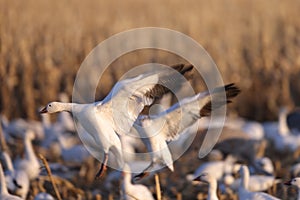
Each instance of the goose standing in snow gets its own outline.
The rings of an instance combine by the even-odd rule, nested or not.
[[[108,153],[111,151],[116,158],[117,162],[116,168],[121,169],[124,162],[121,144],[119,136],[129,133],[132,126],[141,111],[147,106],[151,105],[155,100],[160,98],[165,93],[169,92],[169,90],[162,86],[167,84],[176,85],[182,84],[183,80],[179,80],[175,77],[178,73],[183,74],[191,70],[193,66],[176,65],[172,70],[162,70],[156,73],[145,73],[133,78],[126,79],[118,82],[104,100],[89,104],[66,103],[56,102],[51,102],[39,112],[42,113],[54,113],[64,111],[71,112],[76,121],[88,132],[98,146],[99,150],[103,151],[103,155],[99,155],[101,160],[101,166],[96,176],[96,178],[100,177],[107,164],[108,158]]]
[[[241,177],[241,183],[239,187],[238,192],[239,199],[246,200],[279,200],[279,199],[268,194],[263,192],[252,192],[248,190],[249,186],[249,176],[250,176],[248,167],[244,165],[240,168],[239,172]]]
[[[295,186],[296,186],[298,191],[298,195],[297,200],[300,200],[300,178],[298,177],[294,178],[293,179],[289,181],[284,183],[285,185],[292,186],[290,185]]]
[[[167,165],[170,170],[174,172],[173,161],[167,142],[174,140],[187,128],[193,125],[200,118],[207,116],[209,116],[212,110],[222,106],[230,102],[230,100],[238,95],[241,91],[233,84],[229,84],[223,87],[219,87],[214,89],[211,94],[207,91],[199,93],[192,97],[185,98],[168,109],[156,115],[145,116],[141,115],[138,119],[137,123],[139,126],[135,125],[136,128],[142,140],[145,144],[152,158],[149,166],[140,174],[135,177],[137,179],[141,178],[146,175],[148,171],[152,168],[155,163],[160,164]],[[221,99],[222,95],[224,90],[226,94],[226,99]],[[213,99],[210,95],[214,96]],[[211,101],[215,98],[214,102]]]
[[[217,180],[213,177],[215,176],[212,176],[208,173],[203,173],[201,174],[193,180],[196,181],[200,181],[208,184],[208,193],[207,200],[218,200],[219,198],[217,196]]]
[[[6,167],[5,174],[6,183],[9,190],[11,192],[23,198],[24,199],[26,199],[27,194],[28,194],[30,182],[29,183],[29,178],[26,172],[22,170],[15,170],[13,167],[13,165],[10,157],[7,152],[3,151],[1,154],[2,162]]]
[[[125,164],[123,172],[123,179],[121,187],[122,192],[121,193],[123,197],[122,199],[129,200],[154,200],[152,194],[146,186],[139,184],[132,184],[131,175],[131,171],[128,165],[126,164]]]
[[[9,194],[7,188],[5,178],[3,171],[2,164],[0,164],[0,199],[3,200],[22,200],[22,198],[20,198],[20,197]]]

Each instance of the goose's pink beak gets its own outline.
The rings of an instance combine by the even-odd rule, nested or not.
[[[49,112],[47,111],[47,107],[44,107],[43,109],[38,112],[41,114]]]
[[[285,185],[289,185],[290,186],[291,185],[291,181],[284,182]]]

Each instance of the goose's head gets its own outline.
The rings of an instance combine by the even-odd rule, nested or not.
[[[194,181],[200,181],[206,183],[210,183],[213,178],[212,176],[205,172],[203,173],[199,176],[194,179]]]
[[[283,184],[288,185],[293,185],[299,188],[300,188],[300,177],[296,177],[298,178],[294,178],[289,181],[288,181]]]
[[[29,130],[26,131],[25,136],[27,139],[31,140],[31,141],[35,139],[35,135],[34,131],[33,131],[29,129]]]
[[[62,108],[61,103],[57,102],[51,102],[47,104],[40,112],[41,114],[46,113],[54,113],[62,111]]]

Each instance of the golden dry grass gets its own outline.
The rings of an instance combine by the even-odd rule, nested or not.
[[[300,23],[299,16],[300,2],[296,0],[286,1],[241,1],[237,0],[229,1],[189,1],[183,2],[178,0],[169,2],[165,1],[100,1],[92,0],[84,2],[78,1],[20,1],[14,0],[10,1],[0,0],[0,74],[1,86],[0,111],[10,118],[17,117],[37,118],[36,110],[39,106],[51,100],[56,100],[59,92],[64,91],[71,95],[75,75],[82,61],[97,44],[112,35],[132,28],[150,26],[165,27],[185,33],[204,46],[216,62],[223,76],[224,82],[236,82],[244,91],[235,107],[240,115],[258,120],[275,119],[278,106],[299,104],[300,90]],[[127,69],[138,64],[149,62],[152,58],[137,54],[117,62],[118,70]],[[121,74],[112,72],[104,78],[106,85],[99,93],[98,99],[103,97]],[[158,62],[169,64],[174,64],[181,59],[164,54]]]

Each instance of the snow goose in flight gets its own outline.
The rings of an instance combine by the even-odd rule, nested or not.
[[[201,174],[193,180],[196,181],[200,181],[208,184],[208,193],[207,200],[217,200],[219,199],[217,195],[217,181],[214,176],[212,176],[208,173],[203,173]]]
[[[241,183],[239,187],[238,192],[239,199],[248,200],[279,200],[279,199],[268,194],[263,192],[253,192],[249,191],[249,170],[247,166],[243,165],[242,165],[239,171],[241,178]]]
[[[143,172],[135,177],[136,181],[149,173],[147,173],[156,163],[159,164],[167,165],[170,170],[174,172],[173,161],[167,142],[174,140],[187,128],[193,125],[199,118],[211,115],[210,114],[212,109],[212,104],[214,105],[214,109],[222,106],[232,101],[229,100],[239,95],[240,90],[233,84],[228,84],[228,85],[220,87],[214,89],[211,94],[207,91],[199,93],[191,97],[185,98],[168,109],[156,115],[148,115],[150,116],[141,115],[134,126],[137,130],[142,140],[145,144],[151,156],[151,163]],[[217,98],[222,96],[225,90],[226,98],[227,99]],[[213,99],[210,95],[214,95]],[[163,121],[165,124],[161,125]],[[211,101],[215,98],[214,102]]]
[[[71,112],[76,121],[87,131],[94,140],[103,154],[96,157],[102,160],[100,168],[95,178],[99,178],[106,167],[108,159],[108,153],[112,152],[116,158],[117,162],[116,168],[121,169],[124,163],[122,150],[119,136],[126,134],[129,132],[133,124],[144,107],[150,105],[170,90],[162,85],[177,85],[180,87],[184,80],[183,76],[178,76],[178,72],[183,75],[193,69],[193,65],[175,65],[172,70],[164,70],[154,73],[145,73],[133,78],[122,80],[115,84],[115,85],[109,94],[102,101],[86,104],[51,102],[39,112],[42,113],[54,113],[64,111]],[[178,78],[183,78],[182,80],[178,80]]]
[[[0,164],[0,199],[3,200],[22,200],[22,198],[20,198],[20,197],[9,194],[7,188],[5,178],[3,171],[2,164]]]
[[[298,196],[297,200],[300,200],[300,178],[298,177],[292,179],[291,180],[284,183],[285,185],[292,186],[290,185],[295,186],[296,186],[298,191]]]

